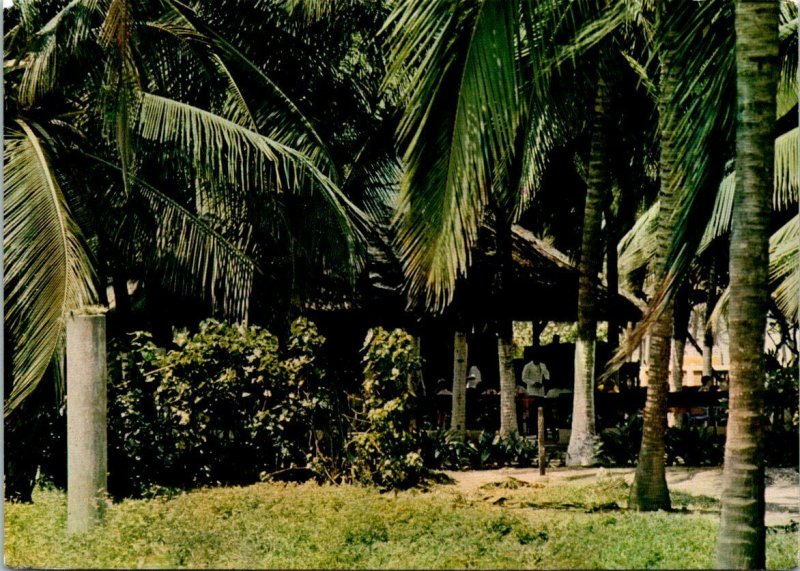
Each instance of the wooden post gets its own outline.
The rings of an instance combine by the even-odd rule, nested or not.
[[[82,314],[69,316],[66,327],[67,373],[67,470],[68,504],[67,531],[71,534],[88,531],[102,518],[107,484],[106,385],[106,323],[104,314]]]
[[[540,475],[545,475],[546,471],[545,465],[546,461],[545,450],[545,424],[544,409],[541,405],[537,407],[538,433],[537,437],[538,441],[538,448],[539,470]]]

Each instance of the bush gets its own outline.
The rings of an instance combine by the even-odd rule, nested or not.
[[[409,334],[399,329],[390,332],[377,327],[367,335],[362,392],[361,422],[356,425],[362,430],[354,434],[352,442],[354,454],[352,466],[353,477],[359,482],[378,486],[382,489],[408,488],[417,485],[426,474],[422,459],[420,435],[412,423],[420,365],[414,341]]]
[[[316,356],[324,340],[313,325],[303,319],[294,322],[285,352],[281,352],[277,337],[257,326],[234,325],[208,320],[201,323],[197,334],[177,333],[174,338],[177,348],[167,351],[155,346],[149,333],[135,333],[126,351],[120,354],[113,368],[110,401],[111,488],[115,495],[140,495],[154,485],[180,488],[212,484],[249,484],[267,473],[286,468],[304,466],[311,460],[309,453],[319,449],[315,422],[330,417],[331,397],[322,386],[323,371]]]
[[[686,425],[679,427],[671,427],[666,430],[665,445],[668,465],[703,466],[717,466],[722,464],[724,455],[724,436],[716,434],[713,428]]]
[[[428,431],[423,438],[423,460],[427,468],[436,469],[487,469],[508,466],[526,467],[538,466],[538,447],[536,441],[527,439],[514,433],[506,438],[489,431],[481,432],[477,439],[466,439],[455,431]]]
[[[638,455],[642,440],[643,418],[640,412],[629,415],[615,426],[604,431],[598,436],[597,461],[602,466],[635,466],[638,461]]]

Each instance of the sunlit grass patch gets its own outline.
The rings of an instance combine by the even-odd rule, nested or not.
[[[60,491],[37,490],[34,505],[6,504],[6,563],[12,566],[129,568],[134,567],[305,568],[622,568],[626,567],[699,568],[712,566],[717,517],[701,514],[633,513],[625,510],[587,513],[586,506],[624,501],[628,489],[620,478],[601,478],[593,482],[557,483],[510,488],[499,486],[467,495],[454,486],[439,486],[428,492],[414,490],[393,494],[355,486],[328,486],[268,483],[241,488],[204,489],[168,498],[124,501],[110,506],[104,526],[84,536],[69,538],[65,535],[66,498]],[[797,533],[768,534],[769,567],[786,568],[796,566]],[[486,493],[507,495],[509,505],[501,506],[485,501]],[[567,509],[535,507],[537,503],[551,506],[570,502],[584,507]]]

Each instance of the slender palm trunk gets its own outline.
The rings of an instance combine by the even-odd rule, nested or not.
[[[513,268],[511,225],[499,210],[495,212],[497,244],[497,253],[499,264],[497,272],[496,297],[498,358],[500,389],[500,434],[506,436],[518,430],[518,424],[516,410],[516,383],[513,365],[513,330],[509,307],[507,291],[509,287]]]
[[[688,334],[688,329],[691,307],[688,291],[680,291],[675,302],[673,320],[672,355],[670,390],[676,392],[682,391],[683,387],[685,350]],[[670,426],[682,427],[686,415],[679,410],[677,414],[668,415],[668,421],[672,420]]]
[[[721,568],[765,568],[763,433],[763,394],[764,372],[763,352],[766,322],[768,287],[768,248],[770,199],[773,180],[775,103],[778,74],[778,45],[779,3],[772,0],[737,0],[735,13],[737,86],[736,179],[730,248],[730,278],[729,325],[731,360],[730,364],[729,415],[726,440],[721,503],[721,515],[717,551],[717,566]]]
[[[463,433],[466,428],[466,384],[468,351],[467,334],[463,331],[457,330],[454,335],[454,351],[452,397],[451,429],[458,432]]]
[[[679,292],[675,302],[673,318],[673,330],[672,341],[673,345],[672,358],[672,372],[670,389],[673,391],[680,391],[683,387],[683,366],[686,342],[688,334],[688,327],[691,310],[689,295],[688,291],[683,290]]]
[[[629,507],[641,511],[667,510],[671,507],[665,472],[665,436],[667,424],[667,403],[670,349],[672,329],[673,305],[669,303],[656,320],[650,333],[647,394],[644,413],[643,433],[636,472],[630,494]],[[671,221],[673,209],[673,184],[674,174],[673,127],[674,121],[669,109],[670,98],[675,89],[675,71],[671,65],[672,47],[671,33],[666,31],[661,54],[661,93],[659,105],[661,146],[660,151],[660,164],[659,219],[657,240],[658,248],[654,263],[657,284],[661,283],[665,275],[666,256],[669,245]],[[659,9],[666,10],[662,4]]]
[[[717,294],[715,278],[715,270],[712,263],[709,272],[707,287],[706,308],[705,312],[703,341],[702,372],[702,376],[711,376],[713,372],[713,356],[714,336],[710,326],[711,317],[718,298]]]
[[[608,322],[608,331],[607,335],[608,351],[610,355],[615,354],[619,346],[621,325],[615,310],[615,304],[619,291],[619,278],[617,245],[619,241],[618,224],[613,218],[610,207],[606,207],[606,229],[607,233],[606,248],[606,282],[608,294],[607,308]]]
[[[498,353],[500,388],[500,434],[506,436],[518,430],[516,407],[516,384],[513,366],[513,344],[510,332],[502,331],[498,335]]]
[[[602,77],[598,83],[593,119],[587,190],[583,226],[579,271],[577,339],[575,349],[575,372],[571,431],[566,460],[568,466],[585,466],[595,463],[595,426],[594,391],[596,324],[596,301],[602,256],[600,235],[603,207],[610,184],[607,161],[607,128],[608,91]]]

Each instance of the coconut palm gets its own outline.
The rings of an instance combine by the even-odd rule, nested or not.
[[[406,110],[400,123],[398,136],[405,166],[398,207],[397,244],[408,279],[410,299],[423,299],[430,307],[441,308],[450,302],[457,277],[465,273],[485,207],[491,203],[496,241],[496,290],[502,291],[508,278],[510,251],[510,224],[518,210],[519,194],[515,181],[521,179],[524,167],[512,172],[511,164],[524,162],[521,143],[527,142],[525,118],[529,107],[530,92],[539,86],[536,75],[528,70],[541,48],[536,42],[539,20],[531,14],[533,7],[524,3],[483,1],[475,3],[423,2],[405,0],[396,4],[386,23],[389,58],[387,85],[399,86]],[[510,367],[511,345],[511,323],[504,314],[502,297],[495,296],[501,387],[501,433],[517,430],[513,372]]]
[[[732,140],[732,101],[734,69],[733,20],[732,5],[725,3],[715,7],[707,4],[690,8],[688,15],[695,23],[683,28],[689,32],[682,34],[681,46],[675,52],[685,61],[679,68],[683,70],[684,83],[693,87],[676,95],[672,105],[684,110],[683,119],[677,123],[675,140],[680,151],[675,161],[679,168],[675,183],[684,190],[678,197],[672,224],[674,228],[667,279],[661,286],[646,324],[652,322],[662,309],[669,306],[669,301],[680,284],[680,280],[692,262],[698,243],[702,242],[704,225],[696,223],[712,208],[714,193],[703,193],[719,171],[722,161],[713,159],[720,156],[708,142],[708,133],[716,133],[719,141]],[[786,3],[782,6],[783,24],[781,29],[794,27],[792,14],[797,10]],[[793,67],[792,60],[797,61],[790,48],[782,51],[788,55],[783,65],[784,77],[791,77],[786,71]],[[714,73],[703,80],[707,84],[698,83],[699,73],[703,68]],[[694,18],[708,9],[706,26],[699,24],[702,18]],[[716,36],[714,44],[702,49],[703,42]],[[641,335],[633,335],[628,343],[635,344]],[[689,93],[700,95],[692,101],[686,98]],[[674,14],[686,14],[685,9],[675,9]],[[705,59],[695,57],[699,53],[705,54]],[[695,35],[697,30],[703,31],[700,36]],[[791,91],[781,89],[782,94]],[[698,162],[697,157],[705,159]]]
[[[737,0],[735,14],[737,91],[736,163],[737,177],[731,231],[729,324],[731,347],[730,380],[730,409],[726,439],[717,565],[723,568],[761,568],[765,567],[764,476],[762,431],[764,367],[762,356],[767,313],[769,250],[769,217],[771,189],[773,185],[774,155],[773,135],[776,98],[780,74],[778,37],[780,16],[780,4]]]
[[[457,278],[466,273],[480,222],[490,219],[497,240],[494,314],[501,368],[501,431],[514,427],[513,380],[507,357],[510,353],[510,321],[502,294],[510,260],[507,236],[510,223],[520,214],[540,180],[549,150],[570,140],[570,129],[582,132],[583,97],[574,97],[574,93],[588,93],[596,74],[588,62],[576,74],[573,55],[584,48],[568,45],[557,54],[554,46],[567,44],[588,15],[598,11],[594,3],[499,3],[489,1],[474,3],[421,2],[408,0],[397,4],[386,25],[390,52],[389,84],[402,86],[406,111],[398,133],[407,168],[402,185],[398,222],[398,244],[409,281],[411,298],[423,298],[433,308],[448,304]],[[597,234],[607,194],[598,189],[598,214],[588,216],[587,232]],[[585,272],[584,300],[600,268],[597,255],[590,260],[595,270]],[[594,32],[589,28],[578,43],[592,46]],[[620,21],[625,12],[617,3],[613,17]],[[587,418],[595,416],[583,402],[577,409],[589,411]],[[588,405],[593,394],[590,386],[586,392]],[[593,443],[590,431],[584,441]]]
[[[74,0],[68,3],[19,1],[10,12],[6,61],[5,236],[5,308],[13,358],[13,385],[5,407],[8,414],[34,389],[62,345],[64,318],[71,309],[104,300],[105,282],[96,278],[115,263],[158,277],[162,286],[179,292],[205,295],[218,314],[246,320],[258,248],[250,239],[255,214],[273,213],[265,223],[279,229],[288,203],[314,205],[327,225],[317,225],[317,232],[335,231],[348,260],[354,255],[352,221],[361,215],[333,181],[339,178],[328,150],[308,120],[274,82],[222,38],[203,35],[195,11],[184,5]],[[258,106],[244,96],[244,87],[258,86],[265,95]],[[248,68],[248,78],[233,69]]]

